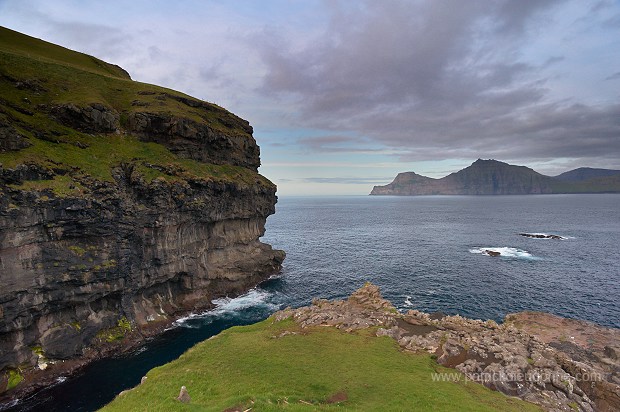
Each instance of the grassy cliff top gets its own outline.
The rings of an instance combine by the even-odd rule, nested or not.
[[[134,163],[137,171],[149,180],[159,177],[169,180],[192,178],[250,184],[272,185],[268,180],[247,168],[230,165],[216,165],[179,157],[161,144],[144,141],[124,130],[131,113],[145,113],[168,118],[174,117],[205,125],[215,133],[254,143],[249,125],[243,120],[215,104],[207,103],[170,89],[133,81],[123,69],[88,55],[70,50],[5,28],[0,27],[0,140],[18,136],[24,147],[3,151],[0,144],[0,166],[6,169],[23,164],[35,164],[49,170],[63,170],[54,179],[27,183],[32,188],[52,188],[59,194],[67,194],[68,187],[73,187],[72,176],[78,173],[103,181],[113,181],[111,169],[122,163]],[[100,104],[118,114],[119,129],[114,133],[89,133],[61,122],[54,115],[54,110],[65,105],[81,108]],[[173,169],[178,172],[171,175],[163,171]]]
[[[36,38],[31,37],[4,27],[0,27],[0,50],[6,53],[10,53],[39,61],[63,65],[73,67],[78,70],[85,71],[107,76],[130,80],[129,74],[121,68],[115,65],[110,64],[94,57],[59,46]]]
[[[194,346],[177,360],[149,372],[145,383],[119,396],[102,411],[148,410],[153,411],[183,410],[202,411],[243,410],[264,411],[279,410],[300,411],[331,410],[385,411],[540,411],[536,406],[488,389],[481,385],[466,381],[461,373],[440,366],[428,355],[401,352],[392,338],[374,336],[372,328],[350,334],[333,328],[318,327],[302,329],[292,320],[276,322],[271,318],[260,323],[249,326],[231,328],[211,339]],[[176,400],[181,386],[186,386],[191,399],[190,404],[183,404]],[[445,372],[454,377],[453,381],[433,380],[433,374]]]

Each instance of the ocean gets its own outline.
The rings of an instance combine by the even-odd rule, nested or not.
[[[229,327],[257,322],[282,307],[308,305],[314,297],[342,299],[368,281],[380,286],[384,296],[400,310],[413,309],[501,321],[506,314],[526,310],[544,311],[562,316],[588,320],[606,326],[620,328],[620,194],[593,195],[459,196],[398,197],[366,196],[318,197],[281,197],[275,215],[269,217],[263,241],[288,253],[281,273],[240,297],[219,299],[215,310],[181,319],[169,330],[130,354],[93,363],[78,376],[67,379],[14,406],[9,410],[94,411],[113,399],[118,392],[136,385],[148,370],[176,358],[191,346]],[[562,239],[526,238],[519,233],[558,234]],[[499,252],[501,256],[488,256],[487,250]]]

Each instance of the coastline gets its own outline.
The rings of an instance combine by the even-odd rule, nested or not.
[[[350,298],[344,301],[328,301],[321,299],[315,299],[311,306],[305,306],[295,309],[288,308],[277,312],[269,317],[277,319],[293,319],[304,328],[321,327],[330,326],[348,333],[355,332],[359,327],[364,328],[380,326],[384,329],[378,336],[389,336],[396,339],[402,351],[414,353],[426,352],[426,349],[403,346],[401,339],[412,331],[426,333],[442,328],[449,330],[456,327],[462,332],[472,328],[478,331],[488,329],[500,337],[507,329],[510,333],[519,332],[515,335],[520,339],[523,333],[534,336],[536,344],[550,345],[549,337],[542,336],[536,332],[555,324],[551,337],[562,337],[564,341],[575,334],[575,344],[582,345],[584,341],[573,331],[580,330],[582,335],[592,342],[591,336],[605,334],[610,331],[614,332],[616,337],[620,335],[620,329],[604,327],[591,322],[565,318],[541,312],[523,312],[507,315],[505,321],[497,324],[493,321],[482,321],[469,319],[456,315],[430,314],[414,310],[397,312],[388,301],[376,298],[378,292],[371,295],[373,299],[368,299],[368,285],[353,294],[356,298]],[[122,355],[142,344],[143,340],[139,339],[133,342],[128,337],[124,342],[123,352],[117,351],[120,346],[110,346],[112,355]],[[575,346],[569,346],[572,350],[568,363],[576,356],[582,356],[589,353]],[[451,355],[439,363],[453,368],[458,365],[451,364],[455,357]],[[439,352],[444,349],[440,345],[432,351],[427,351],[436,359],[440,359]],[[597,339],[601,343],[595,346],[599,353],[605,351],[605,340]],[[560,353],[567,350],[567,342],[563,342],[564,348],[555,348],[551,345],[552,349]],[[363,312],[350,309],[350,301],[361,307]],[[89,363],[83,363],[71,371],[76,374]],[[609,390],[597,388],[600,398],[602,393],[608,394]],[[378,308],[381,313],[384,309],[387,315],[381,320],[382,313],[376,314]],[[617,338],[608,339],[607,343],[619,342]],[[369,306],[374,312],[364,312]],[[532,325],[539,325],[533,327],[533,331],[526,328]],[[48,382],[55,384],[54,379],[50,377]],[[162,324],[160,331],[166,330],[166,326]],[[167,322],[168,327],[175,321]],[[496,386],[489,386],[493,389],[497,390]],[[253,322],[249,327],[258,324]],[[382,321],[377,325],[377,319]],[[100,359],[96,357],[89,361]],[[403,336],[398,337],[399,331]],[[393,324],[395,318],[397,323]]]
[[[430,314],[414,310],[400,312],[388,301],[382,298],[378,287],[368,283],[344,300],[314,299],[311,305],[294,309],[288,308],[277,312],[264,321],[250,326],[232,329],[201,343],[188,351],[179,359],[148,373],[146,383],[119,394],[105,410],[127,410],[137,399],[148,404],[174,406],[172,381],[187,384],[195,406],[224,407],[227,399],[214,397],[213,386],[227,381],[229,372],[242,382],[257,361],[261,370],[267,366],[260,361],[267,352],[273,355],[287,342],[296,341],[295,356],[270,364],[264,376],[280,375],[279,368],[294,370],[309,361],[301,359],[305,350],[315,354],[311,341],[323,338],[309,338],[332,330],[366,340],[387,337],[394,340],[399,352],[405,355],[430,357],[441,373],[423,377],[417,384],[432,385],[427,389],[433,392],[435,382],[478,383],[492,390],[533,403],[548,411],[574,410],[589,411],[617,410],[620,405],[619,386],[612,381],[618,377],[613,368],[618,366],[618,360],[612,361],[607,356],[620,349],[607,347],[606,343],[616,344],[620,329],[606,328],[587,322],[568,319],[532,312],[508,315],[504,324],[441,314]],[[269,349],[257,349],[237,367],[226,367],[228,372],[214,371],[202,363],[209,363],[208,348],[230,339],[231,334],[246,335],[258,331],[269,338],[264,343],[256,342],[259,347],[265,343]],[[570,335],[576,329],[591,330],[598,335],[600,345],[587,349],[576,338],[574,351],[554,345],[546,338],[523,328],[523,316],[529,316],[528,325],[534,317],[547,323],[552,318],[564,333]],[[237,408],[261,406],[261,402],[271,403],[269,396],[247,385],[237,398],[240,403]],[[362,383],[350,381],[338,392],[345,408],[350,397],[354,411],[367,401],[365,393],[355,395],[353,388]],[[289,400],[316,406],[329,402],[333,397],[297,393]],[[190,371],[207,371],[223,374],[216,384],[209,379],[192,380]],[[280,382],[281,387],[266,386],[271,390],[287,394],[288,384]],[[219,348],[221,358],[228,358],[230,349]],[[359,367],[357,363],[338,365],[345,369]],[[319,387],[330,386],[320,380],[312,383]],[[324,395],[334,392],[338,387],[325,388]],[[330,347],[322,347],[327,351],[348,350]],[[314,376],[316,370],[304,369],[307,375]],[[604,348],[605,358],[598,358],[600,348]],[[456,369],[454,373],[441,368]]]
[[[204,301],[208,303],[198,310],[194,309],[183,310],[165,318],[134,329],[121,339],[110,342],[100,340],[85,349],[82,356],[71,359],[54,361],[43,371],[36,364],[22,370],[23,380],[19,386],[0,395],[0,411],[10,410],[14,407],[18,407],[20,402],[35,396],[47,388],[80,375],[83,370],[96,361],[123,356],[130,353],[146,343],[150,339],[162,334],[173,327],[177,321],[191,315],[207,313],[217,307],[212,301],[222,298],[235,298],[241,296],[277,274],[271,274],[247,285],[245,289],[238,289],[226,294],[217,294]]]

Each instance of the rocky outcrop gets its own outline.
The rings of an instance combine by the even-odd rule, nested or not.
[[[414,310],[401,314],[387,301],[382,299],[378,287],[367,284],[345,301],[314,300],[312,306],[295,309],[288,308],[274,314],[275,322],[290,318],[302,327],[331,326],[349,332],[359,329],[377,327],[376,336],[389,336],[397,341],[402,350],[416,352],[427,352],[433,355],[439,364],[459,370],[464,375],[451,375],[451,379],[464,379],[474,381],[511,396],[515,396],[539,405],[548,411],[618,411],[618,369],[620,362],[614,356],[617,352],[618,330],[605,328],[579,321],[568,320],[565,328],[556,320],[556,329],[549,334],[558,336],[580,330],[584,336],[597,336],[605,357],[592,357],[598,349],[580,347],[581,355],[559,347],[549,340],[549,336],[537,335],[534,323],[526,321],[519,315],[509,315],[504,325],[495,322],[468,319],[458,316],[432,315]]]
[[[141,112],[129,114],[127,127],[130,132],[141,137],[145,141],[150,141],[162,144],[179,156],[213,164],[229,164],[245,167],[256,171],[260,165],[259,149],[255,141],[251,136],[251,127],[241,122],[232,123],[230,127],[241,127],[249,132],[250,134],[236,133],[223,133],[204,123],[197,122],[191,119],[164,114]]]
[[[527,167],[512,165],[494,160],[486,160],[478,159],[468,167],[444,177],[437,179],[422,176],[412,172],[399,173],[392,183],[382,186],[375,186],[370,195],[397,195],[402,196],[425,195],[512,195],[535,194],[568,193],[589,193],[620,192],[620,175],[615,171],[605,174],[603,169],[596,169],[600,172],[587,176],[597,176],[588,179],[574,180],[556,178],[543,175]]]
[[[609,412],[620,410],[620,360],[618,356],[620,352],[620,330],[602,327],[587,321],[564,318],[547,313],[527,311],[506,316],[506,322],[536,337],[557,351],[557,360],[564,368],[579,376],[593,376],[599,378],[592,380],[590,385],[580,385],[584,392],[591,398],[595,400],[597,410]]]
[[[31,145],[25,137],[18,132],[15,128],[11,126],[7,120],[2,118],[4,117],[0,113],[0,152],[5,151],[15,151],[23,149],[28,147]]]
[[[487,255],[493,257],[501,256],[501,252],[491,250],[487,249],[484,249],[482,253]]]
[[[519,235],[525,237],[529,238],[544,239],[546,239],[565,240],[567,238],[561,237],[563,236],[553,234],[533,233],[519,233]]]
[[[92,103],[84,107],[80,107],[71,103],[53,106],[50,111],[51,116],[57,120],[58,122],[81,132],[90,133],[108,133],[118,131],[120,126],[119,122],[120,116],[115,110],[100,103]]]
[[[188,110],[187,115],[177,115],[148,111],[136,111],[128,114],[123,126],[120,125],[120,114],[113,108],[97,102],[82,106],[71,103],[51,106],[47,111],[52,118],[61,124],[84,133],[129,133],[139,137],[146,142],[153,142],[161,144],[180,157],[211,164],[240,166],[256,171],[260,165],[260,151],[252,134],[253,130],[248,122],[218,107],[195,99],[171,95],[166,93],[159,93],[154,96],[164,105],[169,99],[181,104],[181,110]],[[23,148],[23,140],[19,141],[13,139],[15,147]],[[216,117],[218,122],[208,121],[210,117]],[[192,118],[197,113],[198,119]],[[0,134],[3,129],[0,123]]]

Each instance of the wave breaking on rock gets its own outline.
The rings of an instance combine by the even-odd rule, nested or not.
[[[480,254],[493,257],[501,257],[522,259],[535,260],[540,259],[534,256],[529,252],[525,250],[520,249],[511,247],[477,247],[469,250],[470,253],[475,254]]]

